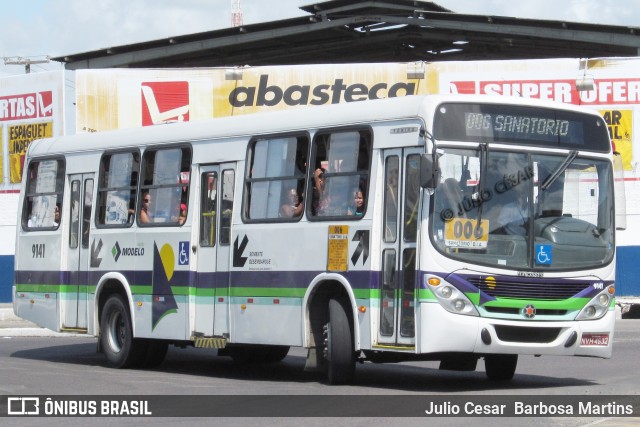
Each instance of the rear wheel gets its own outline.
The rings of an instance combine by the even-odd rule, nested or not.
[[[351,382],[354,378],[355,374],[355,364],[356,360],[354,348],[353,330],[345,303],[332,298],[329,302],[329,322],[325,326],[325,354],[328,364],[328,379],[330,384],[343,384]]]
[[[121,368],[136,367],[143,363],[147,353],[143,342],[133,338],[132,324],[128,306],[120,295],[114,294],[107,299],[102,311],[100,325],[100,333],[101,347],[103,352],[107,358],[108,362],[112,367]]]
[[[512,379],[515,373],[518,359],[518,355],[487,355],[485,358],[485,368],[487,377],[491,380],[503,381]]]

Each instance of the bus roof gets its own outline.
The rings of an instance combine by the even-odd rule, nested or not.
[[[252,136],[350,125],[367,122],[373,122],[407,118],[428,117],[429,110],[442,102],[466,102],[516,104],[526,103],[546,108],[557,108],[569,110],[590,111],[570,105],[527,98],[479,95],[413,95],[377,100],[369,100],[331,105],[306,107],[226,117],[206,119],[189,122],[168,124],[91,133],[85,133],[49,138],[33,141],[28,147],[28,158],[66,153],[113,149],[128,147],[132,145],[143,146],[151,144],[192,141],[248,135]]]

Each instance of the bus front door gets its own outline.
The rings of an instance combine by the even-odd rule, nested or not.
[[[207,337],[214,336],[220,337],[229,333],[229,271],[231,228],[231,219],[233,211],[235,176],[235,164],[229,164],[204,165],[200,170],[199,176],[200,184],[200,193],[197,220],[198,237],[199,243],[197,250],[197,283],[195,317],[195,332]]]
[[[90,282],[88,273],[91,260],[91,249],[89,245],[90,222],[92,217],[92,209],[94,174],[75,174],[69,176],[70,197],[68,207],[61,212],[61,226],[63,230],[68,229],[68,255],[70,275],[70,290],[61,301],[61,317],[63,321],[62,329],[70,329],[87,330],[87,307]],[[68,228],[63,225],[68,220]]]
[[[384,184],[382,256],[383,270],[380,297],[380,314],[378,334],[378,343],[382,346],[396,346],[402,348],[411,348],[415,346],[415,329],[416,251],[420,187],[419,182],[420,149],[394,149],[385,152],[384,171]]]

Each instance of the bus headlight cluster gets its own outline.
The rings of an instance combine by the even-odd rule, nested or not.
[[[441,282],[440,278],[431,277],[426,280],[427,284],[438,300],[441,306],[451,313],[475,316],[479,316],[479,314],[473,303],[468,298],[465,294],[461,292],[455,287],[445,282]]]
[[[580,312],[576,318],[576,320],[595,320],[603,317],[609,310],[614,293],[614,286],[612,285],[606,288],[592,299]]]

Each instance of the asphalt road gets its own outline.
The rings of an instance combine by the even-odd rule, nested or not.
[[[229,358],[217,356],[215,350],[171,347],[164,363],[154,370],[116,370],[106,367],[104,357],[96,352],[95,338],[48,336],[33,337],[19,336],[3,337],[9,329],[0,329],[0,395],[18,396],[33,395],[131,396],[138,398],[155,395],[196,396],[311,396],[319,402],[333,396],[368,396],[375,399],[419,396],[427,398],[476,399],[500,396],[580,396],[587,399],[611,395],[640,395],[640,372],[638,361],[640,350],[640,320],[618,320],[613,355],[610,359],[521,356],[514,380],[507,382],[494,382],[486,380],[482,361],[475,372],[439,371],[437,362],[422,362],[378,365],[369,363],[358,365],[355,384],[347,386],[328,386],[320,375],[303,371],[305,351],[293,348],[282,363],[267,365],[236,365]],[[396,425],[464,425],[468,425],[469,418],[402,418],[386,419],[361,417],[341,419],[323,417],[316,419],[279,418],[259,419],[261,425]],[[640,418],[623,418],[604,416],[595,418],[565,417],[528,417],[527,424],[538,425],[589,426],[640,425]],[[474,426],[514,425],[518,418],[474,418]],[[46,425],[85,425],[87,420],[80,418],[51,418]],[[233,417],[225,420],[234,425],[255,425],[258,419]],[[9,425],[37,425],[18,418],[8,418]],[[118,417],[117,422],[132,425],[144,420]],[[205,418],[180,418],[179,422],[205,423]],[[168,423],[177,419],[146,419],[146,421]],[[106,418],[96,418],[91,422],[106,423]]]

